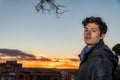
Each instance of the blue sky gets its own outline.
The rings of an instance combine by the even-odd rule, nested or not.
[[[97,16],[102,17],[108,26],[108,32],[106,35],[105,41],[107,45],[111,47],[118,43],[120,43],[120,36],[119,38],[120,30],[120,26],[119,28],[120,22],[120,0],[57,0],[57,3],[66,6],[62,9],[68,10],[67,12],[62,15],[58,18],[53,14],[45,14],[37,13],[34,7],[35,5],[39,0],[0,0],[0,48],[14,49],[18,49],[25,52],[41,56],[56,57],[70,58],[77,57],[81,50],[85,45],[83,39],[83,28],[81,23],[84,18],[91,16]]]

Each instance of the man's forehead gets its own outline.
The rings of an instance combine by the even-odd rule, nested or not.
[[[97,25],[93,23],[90,23],[83,28],[88,29],[99,29],[99,25]]]

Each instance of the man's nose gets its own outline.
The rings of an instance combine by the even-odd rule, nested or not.
[[[91,30],[88,30],[86,34],[89,35],[91,34]]]

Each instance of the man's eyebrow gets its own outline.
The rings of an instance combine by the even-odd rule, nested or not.
[[[96,28],[90,28],[92,29],[99,30]]]
[[[99,30],[96,28],[90,28],[92,29]],[[87,29],[89,28],[84,28]]]

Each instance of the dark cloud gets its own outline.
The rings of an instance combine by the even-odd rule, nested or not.
[[[74,62],[79,61],[79,59],[73,58],[69,59],[69,60]]]
[[[41,56],[42,57],[37,60],[44,61],[53,61],[49,58],[48,58]]]
[[[16,57],[16,59],[21,60],[36,60],[36,57],[34,55],[26,53],[16,49],[0,49],[0,56],[3,57],[8,57],[6,56],[11,57]]]

